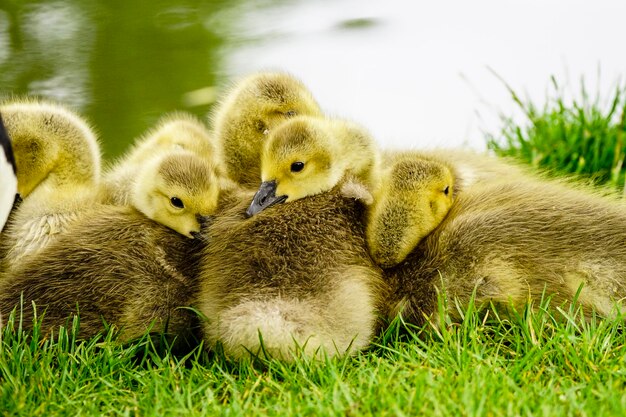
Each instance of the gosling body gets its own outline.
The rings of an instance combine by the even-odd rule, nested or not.
[[[11,269],[0,272],[0,316],[5,321],[11,311],[17,306],[22,315],[24,328],[32,328],[35,312],[31,303],[35,302],[37,315],[42,321],[41,331],[46,334],[67,323],[67,318],[80,313],[80,337],[90,337],[102,331],[104,321],[120,330],[122,341],[142,336],[145,332],[166,333],[181,339],[188,337],[195,326],[195,315],[187,308],[197,288],[194,272],[200,240],[191,240],[149,219],[131,207],[104,206],[96,204],[82,210],[80,218],[55,240],[27,260],[20,262]],[[23,306],[18,307],[23,296]]]
[[[436,320],[437,292],[445,292],[448,299],[448,312],[455,316],[455,299],[466,307],[472,297],[479,308],[492,303],[520,308],[528,302],[535,303],[544,295],[552,297],[553,306],[574,299],[580,288],[578,300],[588,315],[594,310],[602,316],[611,317],[622,307],[626,291],[626,207],[622,202],[573,184],[550,180],[524,179],[474,185],[459,194],[442,223],[415,248],[402,263],[385,271],[386,277],[395,290],[395,300],[390,303],[392,315],[401,310],[410,322],[421,324],[427,319]]]
[[[288,361],[301,352],[305,357],[322,357],[322,351],[329,356],[347,354],[366,347],[377,330],[378,310],[386,292],[380,269],[373,263],[366,250],[363,225],[360,220],[364,209],[362,201],[344,196],[341,190],[334,189],[329,192],[275,207],[248,219],[244,216],[245,202],[216,218],[209,228],[210,239],[202,255],[199,278],[200,290],[196,305],[206,318],[203,322],[204,335],[210,345],[221,344],[226,354],[236,358],[267,354]]]

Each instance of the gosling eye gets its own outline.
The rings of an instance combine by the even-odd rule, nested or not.
[[[447,186],[446,186],[443,192],[444,192],[445,195],[448,195],[449,193],[449,188],[451,187]]]
[[[304,163],[299,161],[298,161],[291,164],[291,172],[298,172],[302,171],[304,167]]]
[[[182,200],[180,198],[176,197],[171,197],[170,200],[171,205],[176,208],[181,209],[185,208],[184,207],[184,204]]]
[[[289,118],[292,117],[296,116],[297,114],[298,113],[294,110],[290,110],[285,113],[285,116]]]

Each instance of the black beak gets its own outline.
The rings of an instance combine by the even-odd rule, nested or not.
[[[251,204],[246,212],[247,216],[250,217],[275,204],[282,203],[289,197],[285,195],[276,197],[275,193],[277,185],[275,180],[263,182],[254,196]]]

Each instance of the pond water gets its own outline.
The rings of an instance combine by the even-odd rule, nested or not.
[[[439,2],[335,0],[304,1],[186,0],[175,1],[67,0],[32,1],[24,0],[0,0],[0,96],[31,94],[61,100],[86,115],[101,135],[105,158],[111,158],[123,152],[129,143],[169,111],[186,110],[204,118],[223,89],[238,76],[261,69],[285,69],[305,81],[328,114],[350,118],[367,126],[382,145],[396,147],[467,146],[484,148],[484,132],[497,130],[499,113],[512,114],[516,112],[506,89],[490,68],[515,88],[540,102],[544,99],[551,74],[577,92],[579,79],[583,76],[591,90],[607,93],[626,72],[626,58],[621,44],[626,37],[626,2],[601,0],[592,3],[581,0],[506,0],[444,0]]]

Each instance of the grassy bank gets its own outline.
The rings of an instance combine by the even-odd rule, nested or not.
[[[124,346],[111,333],[88,341],[75,341],[72,332],[60,331],[54,340],[42,340],[37,333],[25,335],[13,321],[3,331],[0,346],[1,415],[156,415],[161,416],[196,415],[200,416],[229,415],[263,416],[306,415],[394,415],[472,416],[519,415],[525,416],[621,415],[626,407],[626,334],[620,321],[584,321],[574,308],[550,314],[543,309],[522,312],[507,320],[493,313],[486,315],[469,310],[461,323],[426,329],[420,338],[415,332],[400,332],[397,322],[377,340],[373,348],[354,357],[314,362],[301,359],[291,365],[267,360],[237,364],[228,361],[221,355],[198,348],[186,356],[176,357],[167,349],[158,349],[147,338]]]
[[[508,116],[502,116],[503,127],[499,132],[487,135],[488,147],[500,156],[509,156],[519,159],[536,167],[547,169],[557,173],[576,174],[593,179],[598,184],[605,184],[621,190],[624,188],[626,172],[625,160],[626,154],[626,88],[619,86],[612,93],[605,97],[598,94],[591,98],[583,82],[579,91],[572,100],[565,100],[565,90],[559,86],[555,78],[551,78],[553,90],[543,106],[539,107],[531,101],[522,99],[519,94],[506,84],[512,98],[525,116],[526,120],[519,122]]]

